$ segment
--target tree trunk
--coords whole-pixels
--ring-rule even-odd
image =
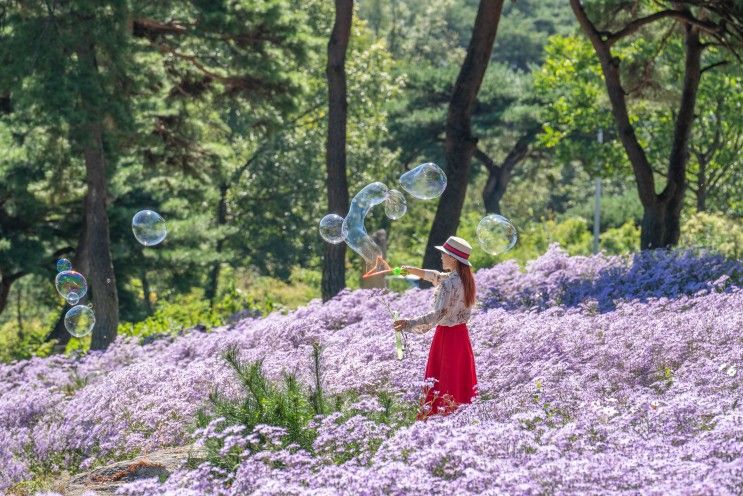
[[[11,287],[14,282],[24,274],[22,273],[18,273],[7,276],[0,275],[0,315],[6,307],[8,302],[8,298]]]
[[[476,147],[477,139],[472,135],[471,120],[473,108],[486,70],[490,59],[504,0],[481,0],[479,6],[466,56],[454,87],[448,110],[446,125],[445,152],[447,171],[447,187],[440,198],[429,236],[422,267],[431,268],[441,268],[440,253],[434,246],[444,243],[448,236],[455,234],[458,227],[467,187],[471,158]]]
[[[626,28],[604,38],[589,19],[579,0],[570,0],[571,6],[579,23],[591,42],[600,62],[619,135],[633,169],[640,199],[644,210],[641,228],[641,249],[652,249],[677,245],[680,235],[680,215],[686,184],[686,167],[688,160],[689,138],[699,82],[701,75],[701,54],[703,47],[700,43],[698,28],[684,20],[685,40],[685,70],[682,94],[675,125],[673,142],[669,160],[666,186],[660,194],[656,194],[652,168],[642,147],[637,139],[629,119],[624,91],[621,85],[619,69],[620,59],[611,54],[611,45],[623,36],[635,31]],[[681,14],[688,14],[688,9],[682,9]]]
[[[328,207],[329,212],[344,216],[348,213],[349,201],[348,184],[346,170],[346,131],[347,107],[345,65],[346,53],[350,37],[353,8],[353,0],[335,0],[336,17],[327,49],[328,58],[326,71],[328,83],[328,98],[329,104],[326,155]],[[346,247],[345,243],[334,244],[324,243],[324,259],[322,281],[322,301],[328,301],[345,287],[345,261]]]
[[[478,148],[474,151],[474,156],[485,166],[488,171],[488,178],[482,193],[483,201],[486,213],[501,214],[500,202],[505,193],[515,167],[519,163],[527,156],[530,144],[537,132],[529,131],[520,138],[508,154],[501,165],[497,166],[492,159]]]
[[[17,291],[16,302],[16,312],[18,328],[18,335],[19,341],[23,341],[24,337],[23,321],[22,312],[22,292],[20,289]]]
[[[118,311],[118,298],[110,247],[109,224],[106,208],[106,167],[102,148],[101,123],[94,123],[89,126],[90,141],[84,150],[88,190],[85,202],[85,213],[87,226],[85,243],[88,248],[90,271],[87,276],[91,289],[96,321],[92,335],[91,350],[105,349],[115,339],[119,320]]]
[[[210,272],[209,279],[205,293],[205,298],[210,301],[210,304],[213,308],[218,289],[219,277],[221,266],[221,260],[218,258],[214,263]],[[227,183],[220,185],[220,197],[217,212],[217,226],[220,227],[226,225],[227,215],[227,206],[226,199],[228,188]],[[217,257],[221,257],[221,255],[224,243],[224,239],[220,237],[216,243],[215,252]]]
[[[107,213],[106,162],[103,152],[101,114],[95,103],[88,100],[85,93],[81,93],[82,106],[86,111],[87,122],[82,125],[81,133],[83,153],[86,170],[87,193],[85,199],[85,218],[84,243],[89,269],[86,275],[92,297],[96,321],[92,335],[91,350],[105,349],[115,339],[119,320],[117,289],[110,248],[109,223]],[[97,74],[97,66],[92,44],[82,43],[77,50],[80,64],[85,65],[90,74]]]
[[[143,267],[141,270],[141,279],[143,291],[143,298],[146,310],[148,316],[153,314],[153,309],[151,299],[151,291],[148,277],[146,268]]]

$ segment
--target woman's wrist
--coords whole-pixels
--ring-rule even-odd
[[[402,269],[408,273],[415,275],[419,277],[422,277],[424,271],[423,270],[416,267],[411,266],[407,265],[402,265],[401,268]]]

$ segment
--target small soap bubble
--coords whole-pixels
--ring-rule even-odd
[[[143,210],[136,213],[132,220],[132,229],[135,237],[142,245],[147,246],[157,245],[165,239],[167,234],[167,229],[164,219],[158,213],[151,210]]]
[[[73,294],[77,297],[78,301],[87,294],[87,282],[84,276],[78,272],[70,270],[64,271],[58,273],[55,279],[55,286],[58,292],[64,299],[69,301],[70,295]]]
[[[400,219],[407,211],[407,203],[405,197],[400,191],[394,189],[390,189],[387,197],[385,200],[385,212],[388,218],[395,220]]]
[[[405,173],[400,176],[399,181],[404,190],[416,198],[426,200],[439,197],[443,192],[447,185],[447,179],[445,174],[439,166],[433,163],[424,163]]]
[[[344,240],[342,233],[343,217],[336,214],[329,214],[322,218],[319,224],[319,229],[321,237],[326,241],[333,244],[337,244],[343,242]]]
[[[65,327],[72,336],[80,338],[90,334],[95,324],[95,316],[93,311],[88,306],[82,305],[78,305],[71,308],[66,314],[64,320]]]
[[[77,303],[79,302],[80,298],[76,293],[73,292],[68,295],[66,299],[69,304],[73,306],[78,304]]]
[[[483,250],[492,255],[497,255],[505,252],[511,249],[518,242],[518,232],[514,225],[506,218],[497,214],[489,214],[480,221],[476,229],[476,235],[479,243]]]
[[[68,259],[62,258],[58,260],[57,259],[56,265],[57,271],[60,272],[67,271],[71,270],[72,266],[71,262]]]

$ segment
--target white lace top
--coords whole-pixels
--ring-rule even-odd
[[[471,308],[465,305],[464,292],[464,287],[459,275],[456,271],[449,273],[432,270],[424,270],[423,279],[432,283],[436,288],[434,295],[434,301],[433,310],[426,314],[410,320],[404,330],[418,334],[423,334],[436,325],[452,326],[461,323],[467,323],[471,314]]]

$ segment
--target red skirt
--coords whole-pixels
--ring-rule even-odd
[[[454,411],[460,404],[470,403],[473,397],[477,395],[477,380],[473,353],[466,324],[462,323],[454,326],[437,326],[430,349],[425,374],[426,379],[435,379],[433,386],[424,388],[417,420],[422,420],[432,415],[440,413],[445,415]]]

